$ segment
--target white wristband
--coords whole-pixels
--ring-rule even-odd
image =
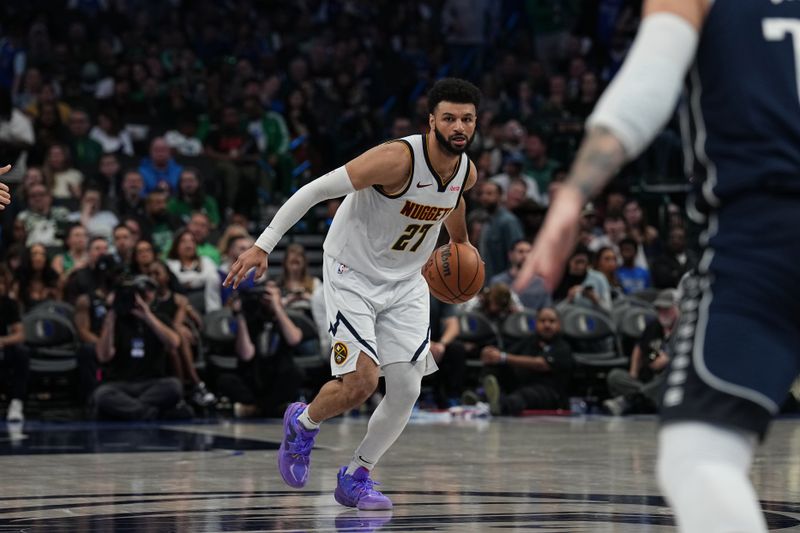
[[[267,227],[254,244],[270,254],[284,234],[312,207],[318,203],[329,199],[343,196],[356,191],[344,165],[320,177],[301,188],[283,204]]]

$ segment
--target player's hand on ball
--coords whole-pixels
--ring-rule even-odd
[[[222,284],[226,287],[230,287],[232,283],[234,289],[237,289],[239,285],[251,269],[256,268],[255,279],[259,279],[265,274],[267,267],[267,258],[268,254],[257,246],[252,246],[250,249],[241,254],[231,267],[230,271]]]
[[[6,206],[11,203],[11,199],[10,190],[7,184],[3,183],[0,183],[0,210],[4,210]],[[11,170],[11,165],[6,165],[0,169],[0,176],[5,174]]]
[[[551,205],[544,223],[537,237],[532,250],[528,255],[512,285],[512,289],[518,293],[523,292],[537,276],[542,278],[548,290],[553,291],[558,285],[564,273],[564,265],[575,247],[579,231],[579,219],[583,201],[582,195],[577,189],[565,185],[560,188]]]

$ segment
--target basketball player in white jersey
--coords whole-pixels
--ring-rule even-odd
[[[472,83],[451,78],[438,81],[428,94],[430,132],[384,143],[300,189],[281,208],[253,246],[234,263],[224,283],[236,287],[247,272],[254,267],[258,278],[265,272],[268,255],[279,240],[313,205],[328,199],[347,195],[335,216],[324,244],[324,286],[327,318],[332,339],[331,368],[335,380],[328,382],[310,404],[296,403],[289,405],[284,417],[284,437],[278,454],[280,476],[292,487],[303,487],[308,479],[310,452],[321,422],[361,405],[376,389],[381,372],[386,379],[386,394],[370,419],[366,435],[349,464],[340,469],[335,497],[340,504],[364,510],[391,509],[391,500],[375,489],[369,473],[404,429],[420,391],[421,378],[437,369],[429,350],[429,290],[420,270],[434,249],[442,223],[446,226],[452,243],[468,243],[463,194],[477,179],[476,169],[465,153],[474,135],[481,93]]]
[[[694,164],[695,189],[687,212],[695,222],[707,225],[700,239],[705,251],[697,269],[682,284],[681,318],[671,345],[672,359],[661,404],[658,475],[662,490],[673,508],[683,533],[766,532],[767,526],[748,473],[757,439],[762,438],[800,369],[799,337],[800,289],[796,283],[800,270],[800,65],[800,2],[785,0],[647,0],[637,38],[620,71],[587,121],[587,133],[567,180],[554,199],[544,225],[514,284],[518,292],[538,274],[551,286],[557,283],[563,264],[577,238],[579,214],[584,203],[599,192],[626,161],[637,157],[671,116],[687,74],[691,91],[681,115],[685,134],[693,129],[697,136],[685,144],[687,161]]]

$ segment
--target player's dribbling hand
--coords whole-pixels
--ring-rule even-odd
[[[11,199],[10,190],[7,184],[3,183],[0,183],[0,210],[4,210],[6,206],[11,203]],[[0,176],[7,173],[11,170],[11,165],[6,165],[0,169]]]
[[[222,286],[230,287],[232,283],[234,289],[238,289],[239,284],[246,276],[249,271],[254,268],[256,268],[255,279],[261,278],[267,270],[267,258],[268,254],[257,246],[252,246],[250,249],[241,254],[231,267],[230,271],[224,281]]]
[[[579,231],[579,219],[584,199],[578,189],[565,185],[560,187],[550,206],[546,219],[537,237],[532,250],[528,255],[512,285],[512,289],[518,293],[523,292],[537,276],[542,278],[548,290],[553,291],[558,285],[564,273],[564,266],[576,243]]]

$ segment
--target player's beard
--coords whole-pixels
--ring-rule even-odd
[[[441,148],[453,155],[460,155],[468,149],[474,139],[475,134],[473,133],[472,137],[467,138],[466,135],[455,135],[450,137],[465,137],[467,140],[462,148],[458,148],[452,144],[449,139],[445,138],[443,134],[434,126],[434,132],[436,140]]]

